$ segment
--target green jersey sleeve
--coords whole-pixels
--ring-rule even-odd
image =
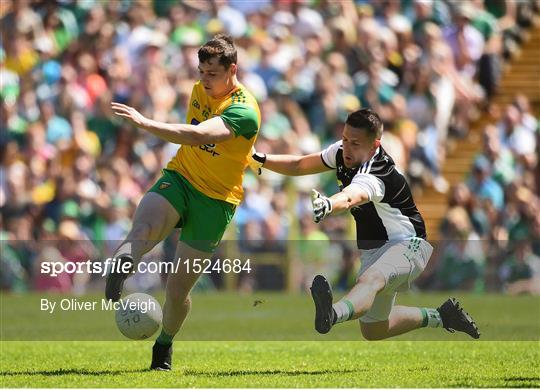
[[[247,105],[235,104],[226,108],[220,116],[223,120],[234,132],[237,137],[241,135],[248,139],[252,138],[257,132],[259,128],[259,122],[258,115],[255,109]]]

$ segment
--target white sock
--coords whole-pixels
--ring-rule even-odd
[[[423,322],[422,327],[429,327],[434,328],[441,327],[442,325],[442,318],[441,320],[440,314],[436,309],[428,308],[420,308],[423,318]]]
[[[345,322],[346,321],[350,319],[354,314],[354,308],[351,302],[347,300],[340,300],[340,301],[334,304],[333,303],[333,308],[336,314],[336,319],[335,323]]]

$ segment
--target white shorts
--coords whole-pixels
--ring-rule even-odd
[[[395,301],[396,293],[400,291],[407,291],[410,287],[411,283],[422,273],[426,266],[433,251],[433,247],[426,241],[420,238],[415,237],[404,241],[396,242],[397,241],[389,242],[379,248],[361,251],[361,259],[362,263],[358,276],[360,276],[369,268],[373,268],[378,270],[384,275],[385,281],[385,286],[376,296],[370,310],[360,318],[360,322],[378,322],[387,320]]]

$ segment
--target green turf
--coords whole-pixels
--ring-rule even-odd
[[[266,293],[248,294],[227,293],[194,294],[192,311],[182,331],[182,339],[196,341],[247,341],[251,340],[274,341],[295,340],[300,341],[337,340],[358,340],[358,323],[352,322],[340,325],[339,330],[322,337],[313,331],[313,302],[307,294]],[[120,341],[124,339],[115,326],[113,312],[97,310],[85,312],[77,311],[56,311],[52,314],[40,311],[40,299],[45,296],[35,294],[9,295],[1,293],[0,335],[2,340],[39,340]],[[473,316],[481,330],[483,341],[538,341],[540,333],[540,301],[539,297],[472,294],[457,293],[465,309]],[[398,295],[397,303],[414,306],[437,307],[450,295],[443,293],[409,293]],[[450,334],[439,329],[425,329],[420,332],[414,332],[401,336],[400,340],[426,340],[452,341],[467,340],[469,336],[462,334]],[[81,300],[101,301],[101,294],[75,298]],[[67,297],[48,295],[49,299],[58,301]],[[157,297],[163,303],[162,294]],[[254,307],[254,301],[262,302]]]
[[[175,344],[174,371],[169,373],[147,371],[152,342],[104,341],[118,335],[111,312],[99,312],[92,315],[67,313],[55,318],[37,314],[36,295],[13,296],[1,294],[0,327],[3,340],[0,344],[0,386],[6,387],[540,387],[539,298],[458,294],[461,301],[476,319],[482,332],[482,340],[473,340],[463,334],[451,334],[441,329],[420,329],[390,341],[378,342],[361,341],[357,322],[350,322],[336,326],[328,336],[314,333],[312,321],[313,309],[309,296],[262,293],[251,295],[220,294],[194,295],[193,310]],[[447,294],[403,294],[398,299],[398,303],[433,307],[442,302]],[[31,341],[42,339],[52,340],[70,337],[76,341]],[[260,304],[253,306],[254,300],[261,300]]]
[[[148,372],[151,343],[147,342],[84,342],[2,342],[0,379],[3,387],[245,387],[540,387],[540,356],[537,342],[415,342],[410,341],[356,342],[176,342],[175,347],[174,371],[170,372]]]

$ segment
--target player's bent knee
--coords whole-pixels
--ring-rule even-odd
[[[357,279],[357,284],[360,284],[369,286],[376,292],[377,292],[383,289],[385,285],[385,281],[384,277],[382,273],[376,270],[369,270]]]
[[[383,322],[369,323],[360,322],[361,330],[363,336],[366,340],[371,341],[383,340],[389,337],[388,330],[388,321],[381,321]]]
[[[191,302],[191,298],[189,292],[190,291],[186,291],[183,289],[175,289],[167,288],[166,295],[167,299],[171,300],[177,304],[184,303],[186,302],[190,304]]]
[[[183,306],[188,307],[186,308],[191,308],[192,304],[192,300],[190,295],[188,294],[187,298],[186,296],[183,302]]]
[[[170,304],[175,310],[181,309],[189,312],[192,306],[192,301],[190,296],[188,295],[189,296],[177,299],[172,299],[168,295],[167,300]]]

